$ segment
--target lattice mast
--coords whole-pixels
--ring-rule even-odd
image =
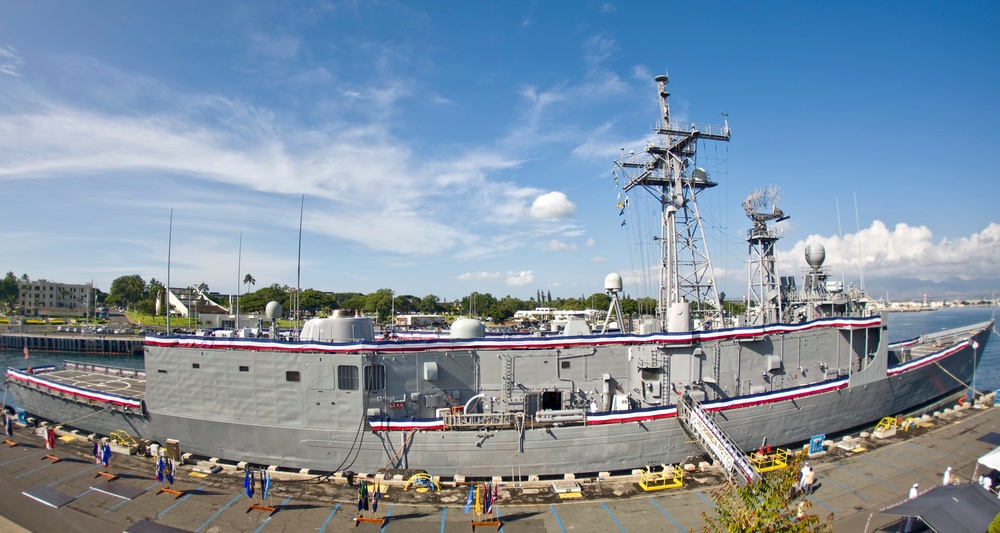
[[[614,163],[626,178],[624,189],[628,191],[640,186],[660,201],[662,214],[662,225],[659,239],[661,251],[660,285],[657,314],[663,329],[673,330],[678,328],[669,326],[677,314],[688,305],[694,306],[690,313],[701,319],[702,328],[721,318],[721,300],[716,289],[714,273],[706,244],[705,234],[696,199],[700,192],[718,184],[711,181],[704,170],[696,167],[697,140],[730,141],[730,131],[727,118],[723,127],[671,121],[667,89],[668,75],[661,75],[654,78],[658,85],[661,113],[655,131],[659,136],[658,142],[646,144],[646,157],[637,158],[634,154],[624,155]]]
[[[782,314],[782,302],[776,266],[775,252],[775,243],[780,237],[777,231],[766,224],[770,221],[779,222],[788,218],[779,207],[781,191],[777,186],[754,190],[741,205],[754,225],[748,232],[747,240],[749,245],[748,301],[747,315],[752,326],[778,322]]]

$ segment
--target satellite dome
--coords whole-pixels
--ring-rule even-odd
[[[273,320],[280,319],[282,312],[282,307],[280,303],[276,301],[271,301],[266,304],[265,313],[268,319]]]
[[[814,241],[808,244],[805,250],[805,257],[808,264],[812,267],[821,267],[825,260],[825,248],[821,243]]]
[[[611,273],[606,276],[604,283],[605,291],[618,292],[622,292],[622,279],[620,275],[616,273]]]
[[[450,338],[455,339],[464,339],[481,338],[485,337],[485,327],[483,323],[477,320],[469,318],[462,318],[455,321],[450,328]]]

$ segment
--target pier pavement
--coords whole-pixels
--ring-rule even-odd
[[[0,521],[3,531],[114,532],[188,531],[202,533],[237,531],[341,531],[355,528],[357,488],[330,479],[275,475],[269,504],[275,512],[248,509],[251,503],[243,489],[244,472],[231,469],[208,475],[193,470],[193,464],[180,467],[172,488],[184,492],[178,496],[156,492],[165,485],[156,481],[151,458],[114,455],[109,469],[120,477],[109,483],[97,473],[104,469],[91,456],[92,444],[67,436],[57,442],[55,451],[47,452],[42,439],[23,427],[15,431],[15,446],[0,445],[0,513],[7,522]],[[941,483],[942,474],[949,465],[961,484],[970,482],[978,457],[995,448],[1000,434],[1000,407],[959,411],[934,419],[931,427],[914,429],[884,440],[864,439],[858,445],[866,450],[852,452],[833,446],[825,456],[809,459],[817,474],[810,512],[824,517],[833,512],[837,532],[896,531],[898,518],[871,513],[905,499],[912,484],[919,483],[921,492]],[[713,469],[686,475],[684,488],[643,493],[632,479],[581,480],[582,499],[562,499],[548,486],[503,486],[498,509],[504,531],[547,532],[667,531],[672,532],[701,531],[702,512],[714,512],[710,492],[722,477]],[[461,487],[421,493],[389,485],[380,506],[380,515],[389,518],[385,525],[360,523],[357,530],[415,532],[470,532],[470,514],[463,513],[467,488]],[[55,509],[21,493],[49,489],[72,499]],[[131,500],[103,492],[108,483],[120,484],[134,494]],[[48,454],[62,459],[58,463],[44,457]]]

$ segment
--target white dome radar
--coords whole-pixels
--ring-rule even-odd
[[[621,292],[623,285],[622,279],[620,275],[616,273],[611,273],[606,276],[604,284],[605,291],[610,292]]]
[[[266,304],[265,313],[266,317],[272,321],[280,318],[282,314],[282,307],[280,303],[276,301],[271,301]]]
[[[825,248],[821,243],[814,241],[808,244],[805,250],[805,258],[810,267],[816,268],[822,266],[825,260]]]

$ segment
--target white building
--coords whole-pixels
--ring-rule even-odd
[[[18,302],[21,316],[84,316],[88,314],[88,302],[92,303],[92,287],[88,284],[67,284],[38,280],[32,281],[20,281]]]

